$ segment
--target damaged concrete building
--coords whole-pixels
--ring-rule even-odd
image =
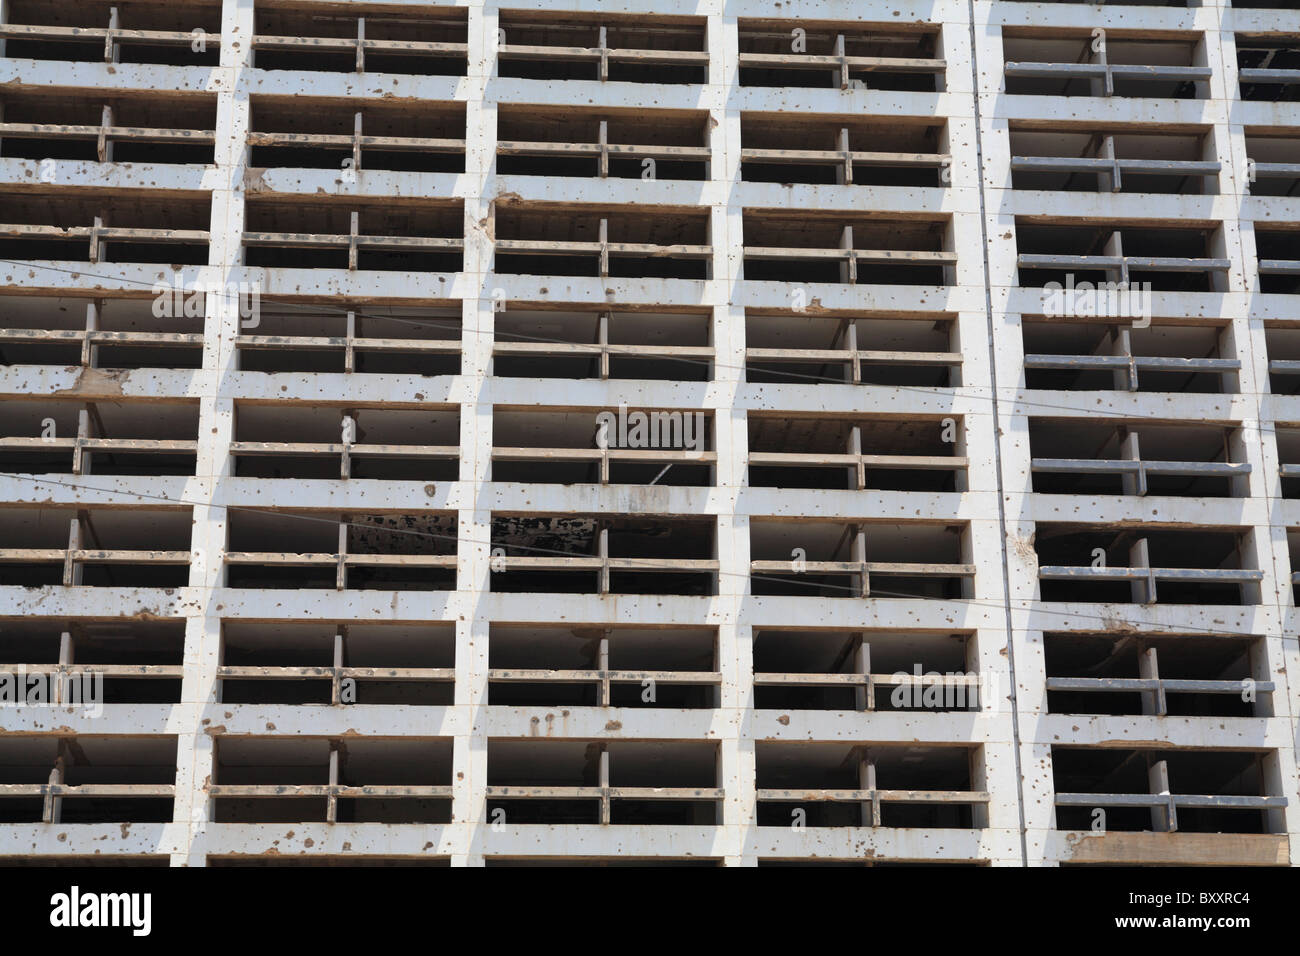
[[[617,0],[194,0],[0,0],[0,673],[0,864],[192,865],[885,865],[1290,864],[1300,860],[1296,738],[1300,567],[1300,11],[1279,0],[931,0]]]

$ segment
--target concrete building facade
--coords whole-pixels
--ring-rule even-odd
[[[1289,864],[1300,858],[1297,734],[1300,613],[1300,12],[1275,3],[796,0],[425,2],[0,0],[0,672],[0,861],[182,865],[391,864]]]

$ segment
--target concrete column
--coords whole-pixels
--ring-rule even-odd
[[[494,295],[492,253],[497,115],[490,91],[495,71],[499,18],[496,10],[476,3],[468,9],[470,58],[466,83],[471,87],[466,104],[466,180],[462,316],[460,471],[457,556],[456,685],[457,734],[453,742],[453,818],[456,847],[452,853],[452,864],[482,866],[486,831],[487,739],[487,672],[488,668],[491,512],[481,504],[491,477],[493,414],[488,385],[494,335],[494,308],[505,308],[504,295]]]
[[[741,209],[727,201],[740,177],[740,112],[724,99],[738,77],[737,20],[723,13],[713,13],[707,18],[711,97],[716,105],[709,110],[712,187],[720,203],[710,208],[710,239],[714,252],[708,296],[712,306],[711,341],[715,351],[712,387],[717,401],[714,428],[717,462],[718,513],[716,551],[720,564],[715,616],[718,621],[718,666],[722,672],[721,715],[732,730],[720,741],[719,784],[726,792],[721,822],[726,829],[727,865],[755,865],[750,838],[754,824],[754,749],[750,718],[753,694],[752,627],[742,623],[743,605],[749,589],[749,518],[739,510],[747,481],[748,429],[746,410],[737,407],[736,398],[744,376],[745,340],[745,312],[732,295],[743,269],[743,217]]]
[[[1269,502],[1264,521],[1249,529],[1245,559],[1265,573],[1259,588],[1261,606],[1276,608],[1276,616],[1269,615],[1260,651],[1253,658],[1253,678],[1272,681],[1277,685],[1268,722],[1282,737],[1294,729],[1298,713],[1293,668],[1297,631],[1285,623],[1296,618],[1297,588],[1291,583],[1292,565],[1287,522],[1274,506],[1283,496],[1276,431],[1278,420],[1270,393],[1269,357],[1264,322],[1270,296],[1260,295],[1254,227],[1256,218],[1269,218],[1263,203],[1251,197],[1251,174],[1244,126],[1232,121],[1239,90],[1236,38],[1236,11],[1226,6],[1203,10],[1207,28],[1203,57],[1215,71],[1212,95],[1218,100],[1213,131],[1214,157],[1223,165],[1217,183],[1218,193],[1229,200],[1221,236],[1222,252],[1234,261],[1222,312],[1232,320],[1221,336],[1221,356],[1239,359],[1238,388],[1245,412],[1234,448],[1252,468],[1246,484],[1251,498]],[[1272,831],[1288,833],[1292,862],[1300,858],[1300,771],[1295,748],[1280,747],[1264,760],[1266,793],[1289,797],[1287,808],[1266,815]]]
[[[216,673],[221,651],[221,591],[225,583],[224,557],[229,529],[229,512],[224,505],[226,481],[234,469],[228,448],[233,437],[234,400],[220,395],[220,386],[234,362],[235,336],[239,334],[241,293],[247,287],[243,268],[244,176],[248,158],[249,96],[245,80],[252,56],[253,10],[252,0],[224,0],[222,11],[222,47],[218,81],[214,158],[216,174],[211,203],[209,266],[186,274],[185,293],[205,292],[203,367],[199,375],[201,386],[195,495],[203,504],[194,506],[190,586],[196,600],[186,621],[182,707],[187,716],[185,732],[179,733],[174,821],[189,833],[187,846],[172,855],[173,865],[204,865],[205,857],[204,837],[212,810],[204,788],[215,776],[211,713],[206,705],[218,700]]]

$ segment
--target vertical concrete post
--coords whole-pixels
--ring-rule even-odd
[[[222,723],[212,720],[206,705],[220,701],[216,671],[221,657],[224,562],[230,514],[223,499],[234,464],[228,449],[233,438],[234,399],[221,395],[219,385],[234,366],[235,340],[241,327],[241,294],[251,279],[243,268],[244,180],[248,160],[249,90],[246,79],[252,56],[253,10],[252,0],[222,0],[220,64],[214,72],[217,95],[214,158],[215,174],[211,205],[208,266],[196,269],[186,268],[178,279],[186,294],[205,294],[204,336],[195,489],[188,497],[201,503],[194,506],[189,585],[195,595],[196,613],[186,618],[182,698],[187,720],[179,733],[174,824],[183,834],[172,856],[172,865],[205,865],[212,806],[205,788],[215,779],[214,742],[208,730]]]
[[[485,483],[490,481],[493,413],[489,383],[495,324],[492,238],[494,213],[497,110],[491,92],[497,62],[499,11],[476,2],[468,8],[469,66],[467,76],[465,180],[469,184],[465,199],[460,414],[460,453],[457,520],[456,669],[455,706],[458,730],[453,739],[453,845],[451,857],[453,866],[483,865],[483,849],[492,832],[486,822],[488,649],[490,625],[489,597],[491,590],[491,510],[484,506]]]
[[[745,361],[745,310],[737,298],[743,263],[743,213],[728,197],[740,177],[740,104],[727,98],[735,95],[738,76],[738,23],[717,1],[709,0],[706,31],[709,67],[706,95],[709,101],[711,196],[709,240],[714,250],[706,293],[711,307],[711,339],[715,351],[713,391],[718,513],[715,539],[720,572],[713,616],[718,622],[718,666],[722,674],[721,711],[736,733],[720,740],[718,785],[725,791],[721,822],[725,831],[726,865],[756,865],[752,840],[755,806],[754,776],[752,627],[742,623],[742,609],[747,599],[750,554],[748,517],[739,506],[747,484],[748,418],[736,400],[743,381]]]

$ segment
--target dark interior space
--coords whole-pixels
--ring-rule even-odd
[[[255,96],[252,101],[250,133],[252,167],[292,167],[453,173],[464,172],[465,110],[463,104],[410,100],[352,102],[325,98],[313,99],[310,109],[304,109],[302,101],[291,97]],[[359,163],[352,148],[359,129]]]
[[[463,209],[460,201],[386,200],[363,199],[294,201],[250,198],[247,202],[244,240],[246,264],[253,266],[317,269],[347,269],[352,261],[349,248],[352,217],[356,215],[355,269],[402,272],[457,272],[462,266]]]
[[[1230,529],[1167,530],[1148,527],[1112,527],[1046,523],[1037,524],[1035,543],[1040,570],[1048,566],[1091,569],[1138,568],[1140,541],[1146,540],[1151,568],[1199,571],[1203,573],[1188,576],[1156,578],[1159,604],[1249,605],[1259,603],[1258,586],[1245,579],[1245,532]],[[1141,581],[1115,580],[1084,573],[1083,577],[1076,576],[1067,580],[1041,579],[1040,586],[1043,601],[1094,601],[1127,603],[1136,601],[1135,589],[1143,586]]]
[[[1166,763],[1171,793],[1231,797],[1266,796],[1262,763],[1264,755],[1253,751],[1163,750],[1148,751],[1119,748],[1052,747],[1052,764],[1056,793],[1145,795],[1151,793],[1149,775],[1151,766],[1160,760]],[[1270,833],[1266,810],[1223,806],[1177,806],[1177,826],[1181,833]],[[1106,805],[1104,809],[1106,831],[1153,831],[1152,809],[1145,805],[1129,807]],[[1057,803],[1057,830],[1091,830],[1094,813],[1089,805],[1067,806]]]
[[[120,37],[114,42],[115,62],[213,67],[219,63],[221,49],[215,39],[221,33],[221,4],[215,0],[197,0],[182,7],[156,0],[13,0],[8,6],[6,23],[77,29],[83,34],[76,37],[32,31],[30,36],[6,40],[6,58],[105,62],[106,30],[112,25],[115,30],[164,32],[170,37]],[[114,21],[112,9],[118,10]]]
[[[491,578],[492,592],[612,593],[701,595],[715,593],[713,555],[716,522],[711,518],[665,517],[648,518],[616,515],[586,516],[511,515],[493,514],[492,546],[499,563]],[[607,541],[608,557],[614,559],[609,568],[607,587],[601,583],[601,539]]]
[[[176,736],[102,736],[79,734],[74,737],[50,735],[0,735],[0,784],[24,785],[34,790],[42,784],[59,783],[71,787],[102,785],[129,785],[139,791],[117,795],[69,794],[49,799],[38,794],[16,795],[7,792],[0,802],[0,823],[60,822],[66,824],[122,823],[161,823],[173,820],[173,799],[170,791],[176,780]]]
[[[1143,679],[1141,658],[1153,649],[1156,671],[1162,681],[1236,682],[1240,687],[1234,692],[1211,687],[1165,691],[1165,713],[1172,716],[1245,717],[1264,714],[1268,694],[1256,690],[1254,701],[1247,700],[1249,685],[1241,683],[1251,678],[1251,657],[1263,651],[1255,640],[1192,633],[1188,635],[1141,637],[1133,635],[1089,634],[1047,634],[1044,642],[1048,691],[1048,709],[1053,713],[1128,715],[1158,713],[1159,707],[1152,692],[1139,688],[1108,686],[1109,681]],[[1054,679],[1093,682],[1089,689],[1070,687],[1053,689]]]
[[[497,58],[500,77],[547,81],[584,80],[655,84],[704,84],[708,61],[705,24],[701,17],[663,17],[602,13],[598,15],[536,11],[502,11],[498,23],[505,37]]]
[[[362,30],[367,43],[376,42],[380,45],[366,47],[363,59],[365,72],[429,76],[465,76],[466,69],[467,20],[464,10],[451,6],[424,10],[405,5],[399,8],[377,4],[355,4],[323,10],[302,9],[296,4],[263,0],[255,8],[254,62],[258,69],[345,72],[359,71],[355,41]],[[322,43],[284,43],[284,39],[327,41]],[[327,43],[331,40],[352,40],[353,44]],[[451,48],[424,44],[452,44]]]
[[[704,279],[708,275],[710,253],[707,210],[666,207],[651,212],[635,207],[574,206],[546,203],[512,203],[497,206],[495,217],[496,272],[511,275],[601,276],[604,267],[609,278],[649,278]],[[605,226],[606,256],[601,256],[602,222]]]
[[[839,63],[805,59],[809,57],[847,57],[849,85],[856,81],[869,89],[899,91],[932,92],[942,90],[945,62],[938,57],[939,30],[929,25],[902,29],[893,24],[865,25],[854,23],[800,21],[801,37],[793,37],[789,21],[742,18],[739,23],[740,85],[745,86],[843,89],[844,79]]]

